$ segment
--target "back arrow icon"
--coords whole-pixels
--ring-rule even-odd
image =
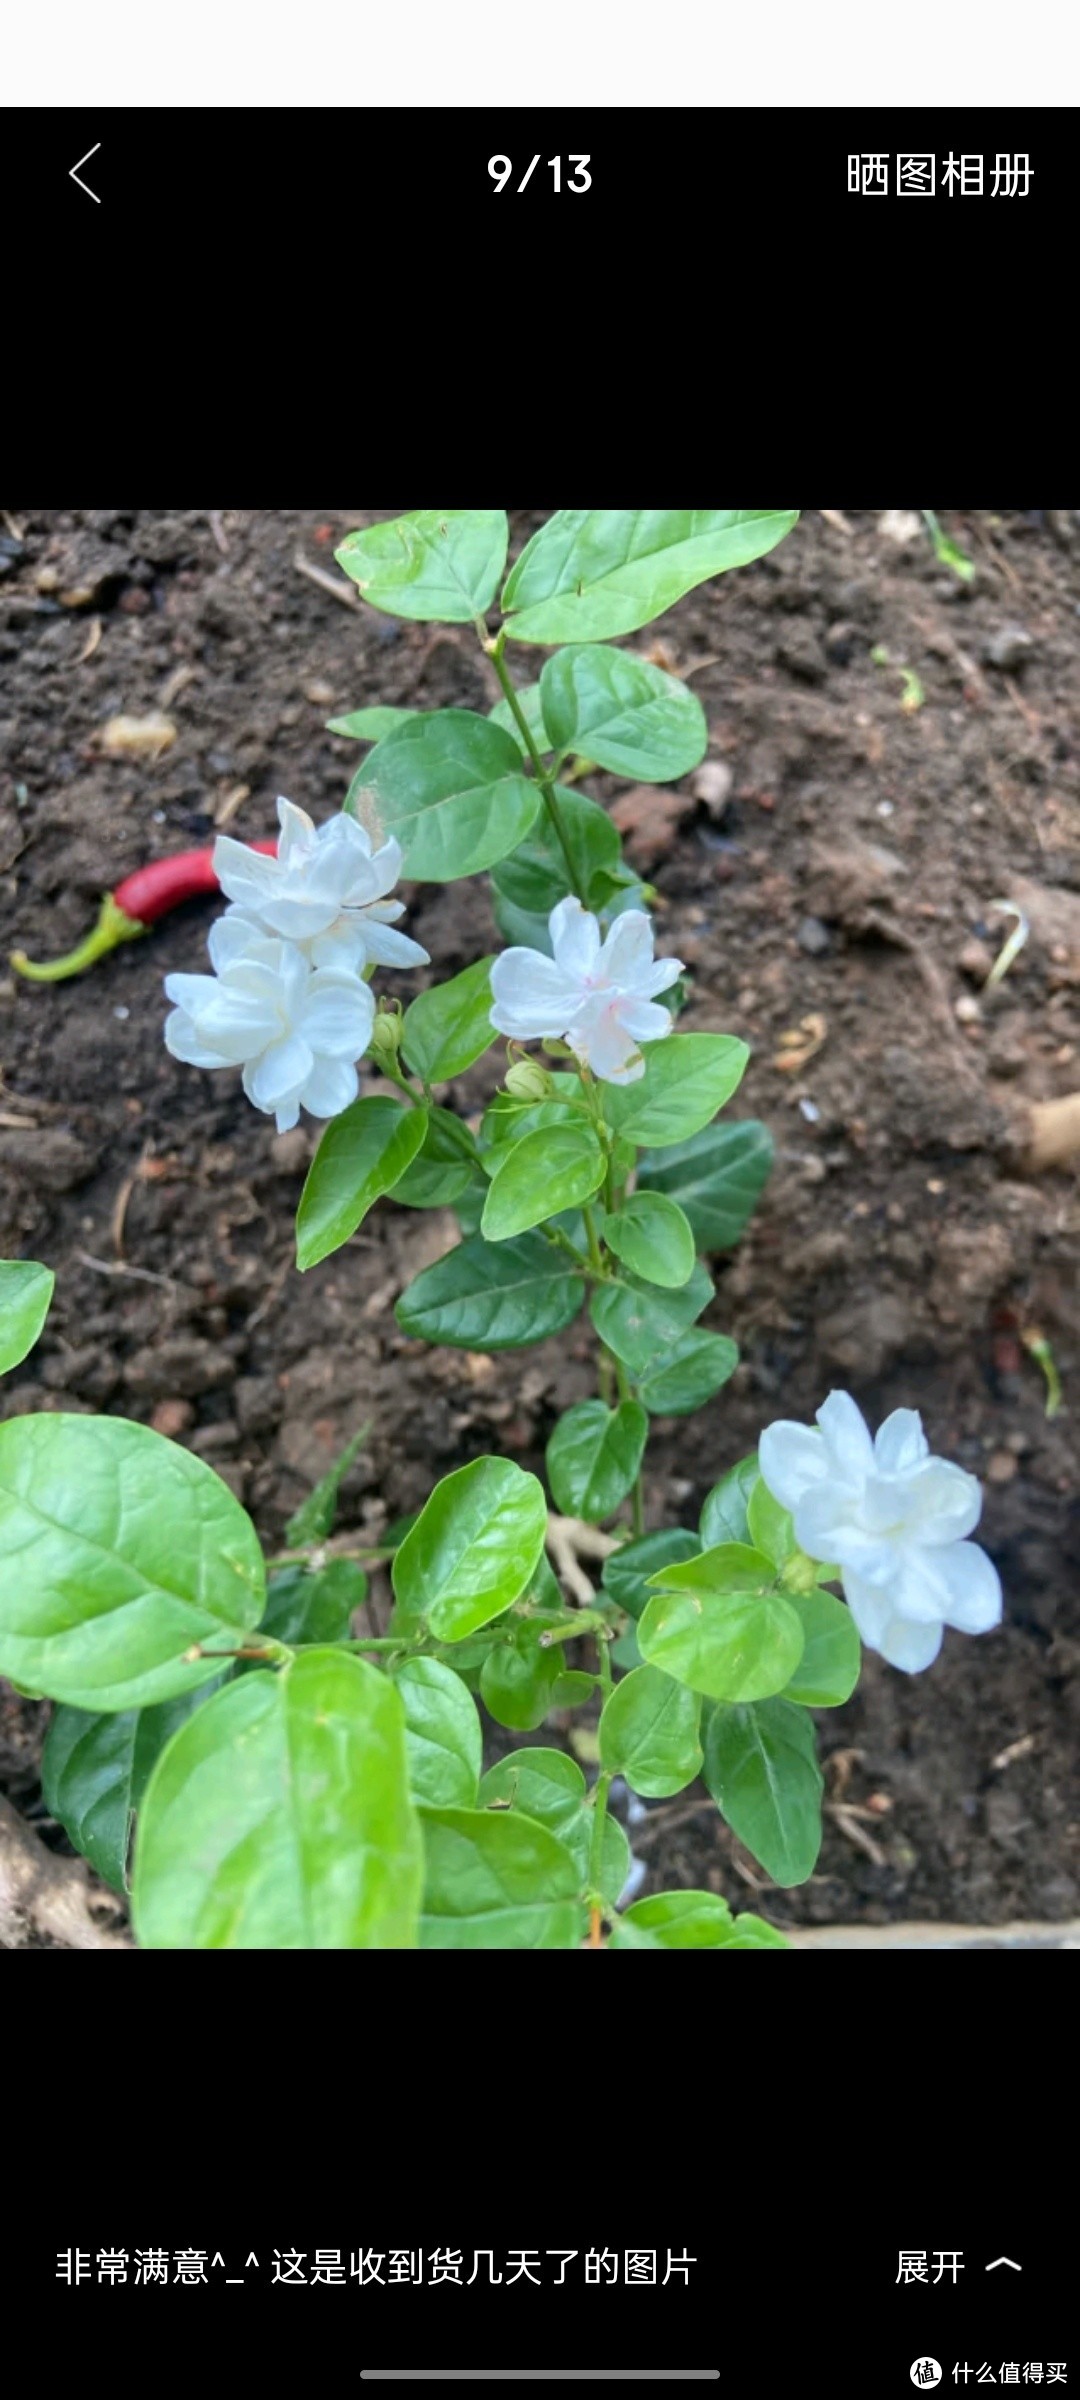
[[[986,2271],[989,2272],[1002,2265],[1008,2266],[1018,2272],[1022,2270],[1018,2263],[1003,2256],[987,2264]]]
[[[100,204],[100,196],[93,193],[89,186],[82,182],[77,170],[89,160],[101,147],[100,141],[91,148],[69,171],[71,178],[94,200],[96,204]]]

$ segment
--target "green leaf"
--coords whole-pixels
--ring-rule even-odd
[[[643,1797],[665,1797],[684,1789],[702,1769],[702,1752],[698,1738],[701,1704],[699,1695],[649,1664],[636,1669],[619,1682],[604,1705],[599,1728],[600,1756],[605,1769],[622,1774],[632,1790]]]
[[[640,1468],[648,1433],[647,1412],[634,1401],[626,1401],[612,1411],[599,1399],[575,1405],[561,1415],[545,1450],[548,1479],[556,1505],[562,1513],[596,1523],[613,1514],[631,1490]]]
[[[548,1827],[514,1811],[425,1809],[422,1813],[425,1860],[425,1885],[420,1931],[420,1947],[448,1949],[576,1948],[585,1931],[585,1912],[579,1897],[579,1870],[573,1855]]]
[[[175,1730],[226,1680],[220,1672],[208,1686],[153,1707],[104,1715],[61,1705],[54,1710],[42,1754],[41,1781],[45,1806],[99,1875],[120,1893],[125,1891],[130,1825],[159,1752]]]
[[[369,604],[384,612],[411,619],[467,623],[491,607],[504,568],[510,535],[505,511],[424,510],[350,534],[334,556]]]
[[[359,1453],[371,1429],[371,1421],[367,1420],[357,1431],[328,1472],[318,1483],[288,1521],[285,1530],[285,1547],[301,1548],[324,1539],[332,1531],[340,1486]]]
[[[482,1732],[476,1705],[460,1676],[444,1663],[431,1658],[416,1658],[399,1665],[392,1680],[404,1707],[409,1784],[415,1800],[430,1806],[471,1808],[475,1805],[482,1760]]]
[[[638,1639],[643,1658],[699,1693],[730,1702],[753,1701],[781,1691],[788,1683],[802,1655],[803,1626],[794,1606],[774,1589],[775,1571],[768,1559],[745,1545],[725,1544],[694,1559],[664,1568],[653,1578],[654,1594],[638,1623]]]
[[[475,1196],[479,1212],[486,1197],[487,1185],[473,1138],[464,1124],[451,1111],[436,1106],[430,1107],[423,1144],[393,1189],[394,1204],[421,1208],[454,1206],[465,1202],[467,1196]]]
[[[480,1670],[480,1694],[491,1716],[502,1726],[516,1730],[533,1730],[543,1722],[553,1705],[553,1690],[563,1668],[557,1647],[541,1650],[535,1640],[522,1649],[511,1643],[496,1644],[488,1651]]]
[[[543,757],[552,747],[547,737],[540,698],[540,686],[537,682],[517,689],[515,695],[538,751]],[[508,732],[524,756],[530,755],[521,736],[509,702],[504,697],[488,711],[489,720]]]
[[[552,1094],[549,1099],[530,1102],[504,1090],[497,1092],[481,1120],[481,1138],[486,1147],[483,1162],[490,1177],[503,1162],[502,1158],[486,1154],[500,1148],[502,1152],[529,1133],[552,1126],[589,1122],[580,1104],[581,1083],[577,1076],[551,1073]]]
[[[544,665],[540,687],[549,747],[584,754],[603,769],[641,782],[674,780],[700,763],[707,748],[707,727],[701,704],[685,684],[643,658],[624,652],[589,645],[561,650]]]
[[[639,1395],[648,1412],[658,1415],[683,1415],[703,1406],[728,1381],[739,1359],[738,1346],[728,1337],[694,1327],[657,1357],[652,1371],[639,1382]]]
[[[301,1564],[288,1566],[270,1577],[266,1608],[257,1630],[289,1645],[332,1644],[348,1638],[352,1614],[365,1602],[368,1578],[353,1559],[333,1559],[315,1572]]]
[[[652,1597],[648,1580],[662,1568],[700,1554],[700,1544],[692,1532],[679,1526],[651,1532],[626,1543],[605,1560],[602,1572],[602,1584],[616,1605],[637,1620]]]
[[[551,1703],[553,1709],[573,1709],[583,1705],[591,1696],[599,1681],[599,1677],[579,1670],[563,1670],[552,1690]]]
[[[600,1228],[609,1249],[636,1275],[663,1288],[679,1288],[687,1284],[695,1263],[695,1243],[691,1226],[681,1207],[667,1198],[645,1191],[635,1192],[618,1211],[605,1216]]]
[[[786,1950],[791,1947],[788,1937],[778,1929],[751,1912],[744,1912],[735,1920],[730,1937],[722,1946],[739,1950],[782,1948]]]
[[[858,1681],[861,1663],[860,1637],[848,1607],[836,1597],[818,1588],[803,1592],[791,1592],[786,1597],[802,1623],[804,1639],[803,1653],[789,1682],[783,1687],[785,1699],[807,1706],[822,1707],[839,1706],[850,1697]]]
[[[535,1233],[493,1248],[480,1236],[471,1237],[418,1276],[399,1299],[394,1313],[404,1332],[416,1338],[477,1351],[493,1351],[524,1346],[564,1330],[581,1310],[585,1288],[583,1279],[567,1264],[565,1254]]]
[[[667,1147],[701,1130],[731,1097],[743,1076],[750,1054],[747,1044],[731,1036],[700,1034],[672,1035],[660,1041],[641,1045],[647,1068],[639,1082],[622,1086],[604,1086],[605,1113],[608,1123],[626,1138],[640,1146]]]
[[[368,741],[379,741],[403,723],[410,721],[421,712],[411,708],[373,705],[327,722],[326,730],[338,735]]]
[[[747,1520],[750,1543],[771,1561],[776,1569],[783,1569],[791,1559],[801,1555],[795,1536],[792,1516],[773,1496],[759,1474],[758,1479],[749,1490],[747,1502]]]
[[[785,1699],[774,1698],[746,1706],[717,1707],[710,1720],[706,1737],[704,1778],[727,1823],[765,1869],[772,1882],[786,1888],[805,1881],[812,1872],[820,1850],[822,1776],[818,1765],[813,1722],[802,1708]]]
[[[737,1241],[751,1215],[772,1167],[774,1142],[765,1125],[750,1119],[707,1126],[689,1140],[673,1144],[658,1154],[647,1152],[639,1162],[639,1188],[666,1195],[679,1203],[687,1215],[698,1247],[709,1254],[730,1247]]]
[[[635,1375],[647,1375],[659,1355],[679,1340],[712,1299],[715,1288],[703,1265],[696,1263],[687,1282],[676,1291],[661,1291],[657,1287],[621,1279],[594,1290],[590,1302],[590,1313],[596,1334]]]
[[[587,1886],[594,1815],[592,1805],[587,1801],[584,1775],[576,1762],[561,1752],[539,1747],[522,1747],[490,1769],[482,1779],[478,1795],[480,1807],[514,1810],[549,1827],[575,1859],[583,1893]],[[600,1890],[613,1907],[626,1885],[630,1861],[629,1842],[616,1820],[606,1816],[600,1876]]]
[[[561,1125],[547,1126],[499,1148],[481,1222],[483,1237],[490,1243],[504,1242],[591,1198],[605,1178],[605,1161],[595,1129],[583,1119]]]
[[[521,773],[521,753],[508,735],[485,718],[463,710],[446,710],[423,715],[390,734],[370,752],[351,784],[345,805],[372,834],[394,835],[403,847],[403,874],[416,881],[446,882],[487,869],[517,846],[531,828],[541,802],[538,787]]]
[[[0,1372],[5,1372],[22,1361],[39,1338],[51,1303],[55,1281],[54,1272],[32,1261],[2,1261],[0,1265]]]
[[[258,1672],[227,1684],[171,1738],[153,1770],[137,1824],[132,1915],[142,1948],[223,1949],[382,1949],[415,1947],[422,1872],[419,1824],[409,1793],[403,1703],[391,1680],[367,1662],[330,1648],[303,1652],[280,1676]]]
[[[605,879],[605,899],[611,878],[621,870],[621,844],[618,830],[603,808],[575,788],[556,785],[555,794],[559,816],[574,872],[572,883],[563,850],[546,807],[542,807],[527,839],[494,867],[491,879],[497,894],[532,921],[541,921],[546,938],[548,916],[554,907],[575,888],[587,895],[591,907],[600,877]]]
[[[0,1425],[0,1553],[9,1563],[0,1585],[0,1672],[73,1706],[110,1712],[164,1700],[207,1683],[220,1669],[208,1660],[184,1661],[192,1645],[239,1646],[263,1613],[266,1569],[254,1525],[226,1485],[203,1461],[144,1426],[119,1418],[56,1413],[19,1418]]]
[[[428,1112],[422,1107],[408,1108],[389,1098],[367,1097],[356,1100],[326,1127],[302,1190],[297,1217],[297,1260],[301,1272],[317,1264],[351,1238],[376,1200],[393,1189],[424,1143]]]
[[[707,1550],[724,1543],[750,1543],[748,1512],[749,1497],[759,1479],[757,1453],[753,1452],[741,1460],[724,1475],[707,1495],[700,1517],[701,1546]]]
[[[396,1603],[391,1631],[412,1630],[423,1621],[440,1641],[458,1642],[498,1616],[526,1591],[547,1535],[546,1499],[539,1480],[504,1458],[482,1457],[441,1479],[393,1558],[392,1577]]]
[[[409,1067],[425,1083],[447,1082],[462,1074],[490,1047],[496,1036],[491,1021],[490,970],[494,960],[489,956],[480,959],[457,976],[418,995],[403,1015],[402,1045]]]
[[[625,1927],[650,1935],[656,1946],[664,1948],[707,1948],[724,1946],[733,1925],[731,1911],[726,1901],[713,1893],[681,1890],[653,1895],[630,1905],[612,1932],[609,1946],[615,1949],[640,1946],[623,1938]]]
[[[511,637],[543,644],[604,641],[648,625],[696,585],[767,553],[793,528],[798,511],[565,510],[556,512],[529,543],[511,570],[501,601]]]

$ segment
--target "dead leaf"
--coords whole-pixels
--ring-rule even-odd
[[[131,756],[157,758],[172,747],[178,737],[175,722],[163,714],[156,712],[141,718],[119,716],[112,718],[101,728],[97,738],[99,748],[108,756]]]
[[[779,1035],[780,1048],[771,1062],[776,1070],[787,1073],[798,1073],[822,1048],[827,1038],[827,1020],[817,1011],[801,1019],[797,1027],[787,1029]]]

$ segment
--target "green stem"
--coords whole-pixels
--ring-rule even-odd
[[[562,852],[571,890],[586,907],[587,895],[580,887],[561,814],[555,794],[553,769],[545,770],[513,684],[503,662],[503,652],[507,636],[504,627],[492,642],[483,634],[483,646],[492,663],[504,695],[531,761],[550,821]]]
[[[611,1772],[602,1771],[598,1777],[593,1796],[594,1817],[591,1836],[588,1874],[590,1895],[595,1895],[596,1904],[601,1905],[600,1885],[601,1881],[604,1833],[608,1796],[613,1777]]]

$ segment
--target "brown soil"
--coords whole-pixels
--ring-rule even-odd
[[[1080,1087],[1080,533],[1075,512],[945,512],[946,525],[977,563],[971,588],[938,564],[923,534],[899,545],[875,511],[807,515],[774,556],[691,596],[642,641],[702,697],[716,766],[711,809],[686,790],[640,821],[663,941],[693,969],[689,1026],[738,1031],[754,1048],[735,1113],[764,1117],[778,1146],[773,1181],[739,1250],[719,1262],[712,1322],[738,1336],[744,1357],[729,1391],[696,1418],[659,1423],[649,1451],[649,1522],[692,1522],[710,1484],[777,1414],[807,1419],[833,1384],[851,1389],[873,1422],[898,1404],[919,1406],[934,1448],[987,1478],[981,1530],[1006,1585],[1005,1627],[976,1641],[951,1633],[936,1667],[911,1679],[868,1657],[855,1700],[818,1718],[831,1809],[818,1874],[793,1894],[768,1888],[694,1788],[633,1833],[658,1883],[705,1883],[781,1922],[1066,1919],[1080,1902],[1074,1735],[1080,1689],[1080,1519],[1074,1426],[1080,1362],[1080,1199],[1074,1170],[1023,1179],[1009,1141],[1016,1106]],[[292,1265],[292,1216],[314,1140],[306,1129],[277,1138],[232,1077],[179,1067],[163,1049],[164,974],[202,968],[210,908],[193,904],[77,982],[50,988],[0,980],[2,1255],[37,1256],[57,1268],[57,1299],[38,1351],[5,1385],[0,1410],[103,1409],[150,1421],[210,1460],[246,1502],[271,1550],[290,1512],[364,1416],[373,1433],[343,1489],[343,1523],[374,1535],[464,1459],[505,1449],[536,1469],[558,1411],[594,1389],[588,1331],[499,1361],[424,1348],[398,1333],[392,1307],[401,1286],[454,1238],[453,1220],[381,1205],[349,1247],[302,1280]],[[299,570],[301,558],[334,578],[333,545],[365,512],[18,512],[0,549],[0,858],[7,948],[49,955],[80,937],[106,887],[146,859],[211,838],[225,813],[241,838],[271,833],[279,790],[323,817],[341,801],[357,748],[323,730],[327,717],[366,702],[487,707],[495,694],[471,633],[350,612]],[[496,941],[483,882],[413,892],[407,925],[447,975]],[[45,1709],[0,1689],[0,1784],[58,1847],[36,1791]],[[155,763],[101,754],[104,721],[162,709],[179,737]],[[1002,896],[1024,902],[1032,935],[1002,984],[981,989],[1008,926],[991,905]],[[1044,1381],[1022,1338],[1036,1327],[1052,1344],[1066,1405],[1048,1420]],[[491,1061],[453,1094],[466,1111],[492,1087]],[[782,1036],[801,1027],[814,1054],[793,1072]],[[920,678],[923,705],[904,708],[902,665]],[[511,655],[520,682],[536,674],[537,652]],[[600,775],[587,788],[611,801],[623,788]],[[541,520],[519,511],[516,543]]]

